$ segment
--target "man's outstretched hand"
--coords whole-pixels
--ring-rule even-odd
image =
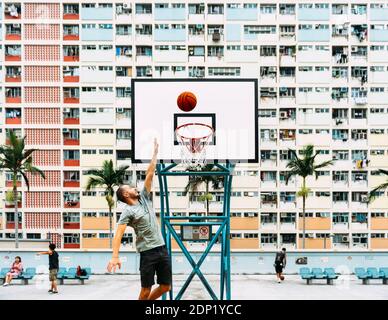
[[[154,155],[155,157],[158,153],[159,144],[158,143],[156,137],[154,140]]]
[[[109,262],[107,268],[108,272],[111,273],[112,271],[115,272],[117,267],[119,268],[117,269],[121,269],[121,263],[119,258],[112,258]]]

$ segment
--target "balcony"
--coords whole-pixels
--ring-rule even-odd
[[[76,159],[65,159],[64,162],[64,166],[80,166],[80,160]]]
[[[155,29],[154,34],[154,41],[173,41],[171,42],[178,41],[186,41],[186,29]]]
[[[169,20],[174,21],[185,20],[186,18],[186,9],[184,8],[155,8],[154,13],[154,20],[157,21]]]
[[[79,26],[77,25],[72,26],[64,25],[63,30],[63,40],[68,41],[78,41],[79,39]]]
[[[6,93],[5,102],[8,103],[21,103],[22,100],[21,95],[21,88],[19,87],[6,87]]]
[[[5,46],[5,61],[21,61],[21,46],[19,45],[11,46],[13,45]]]
[[[79,192],[64,192],[64,208],[80,208],[80,197]]]
[[[66,124],[74,124],[76,125],[80,123],[79,116],[79,109],[73,108],[64,108],[63,111],[63,123]]]
[[[11,25],[6,25],[5,40],[21,40],[21,25],[19,24],[9,24]]]
[[[226,8],[226,20],[231,21],[257,21],[258,17],[258,9],[256,8]]]
[[[80,244],[78,243],[64,243],[64,249],[78,249],[80,248]]]
[[[5,3],[4,8],[4,13],[5,19],[15,20],[16,19],[21,19],[21,4],[19,3]]]
[[[17,124],[21,124],[22,122],[21,109],[6,109],[6,118],[5,123],[8,124],[14,125]]]
[[[63,131],[63,141],[64,145],[79,145],[79,130],[77,129],[70,129],[64,128]]]
[[[15,222],[6,221],[5,228],[6,229],[10,229],[14,230],[15,228]],[[18,226],[19,230],[23,229],[22,228],[22,223],[19,223]]]
[[[63,16],[63,20],[79,20],[79,4],[64,4]]]
[[[73,90],[65,88],[64,89],[64,94],[63,92],[64,98],[64,103],[69,104],[77,104],[80,102],[79,95],[79,89]]]
[[[64,46],[63,53],[64,61],[67,62],[78,62],[79,60],[79,47],[77,46]]]

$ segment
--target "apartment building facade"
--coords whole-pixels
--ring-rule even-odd
[[[388,250],[388,195],[383,191],[371,205],[366,203],[367,192],[387,178],[378,173],[378,169],[388,167],[388,1],[272,1],[183,1],[20,1],[2,1],[0,5],[0,144],[7,144],[10,129],[26,138],[27,148],[38,148],[33,163],[45,171],[47,179],[31,176],[29,193],[19,176],[20,193],[19,236],[30,239],[49,238],[63,249],[103,249],[109,246],[109,219],[103,190],[85,191],[88,170],[101,166],[103,160],[113,159],[115,166],[130,165],[125,180],[141,184],[145,177],[145,165],[131,165],[131,78],[257,78],[259,82],[259,164],[237,165],[232,189],[231,236],[232,249],[273,250],[278,248],[301,249],[302,224],[301,201],[296,195],[302,181],[297,178],[285,184],[286,163],[292,157],[289,148],[297,150],[312,142],[320,152],[317,161],[335,159],[335,165],[320,171],[318,179],[309,178],[307,184],[311,188],[306,209],[306,249],[329,250]],[[197,199],[203,190],[189,196],[184,194],[185,178],[173,178],[170,194],[172,210],[175,215],[206,214],[205,205]],[[5,196],[12,184],[10,173],[3,172],[0,177],[0,238],[13,238],[15,222],[12,205]],[[219,190],[214,190],[209,212],[220,214],[223,196]],[[134,235],[129,227],[123,239],[123,248],[133,249]],[[159,211],[159,198],[155,182],[154,205]],[[114,223],[121,212],[116,208]]]

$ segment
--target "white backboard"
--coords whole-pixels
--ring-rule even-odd
[[[258,90],[257,79],[132,79],[132,159],[134,163],[149,162],[152,156],[153,139],[157,138],[159,145],[158,161],[163,163],[180,162],[181,154],[181,148],[176,140],[175,129],[177,125],[190,122],[199,122],[214,126],[215,131],[214,138],[206,148],[206,157],[209,161],[258,162]],[[196,96],[197,102],[196,106],[191,112],[185,112],[179,109],[177,102],[178,96],[185,91],[191,92]]]

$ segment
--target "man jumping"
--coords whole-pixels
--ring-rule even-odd
[[[172,274],[170,258],[168,254],[158,221],[153,209],[150,195],[152,182],[157,160],[158,144],[155,138],[153,157],[146,173],[144,188],[139,192],[136,187],[128,185],[121,185],[118,189],[116,193],[118,199],[126,204],[121,214],[113,241],[113,248],[112,257],[107,268],[109,272],[116,271],[116,267],[121,268],[121,263],[119,257],[119,249],[121,244],[121,240],[126,228],[127,224],[135,230],[136,236],[136,248],[140,255],[140,265],[141,287],[139,300],[155,300],[170,290],[172,281]],[[157,282],[159,286],[151,291],[154,281],[155,273],[157,276]]]

